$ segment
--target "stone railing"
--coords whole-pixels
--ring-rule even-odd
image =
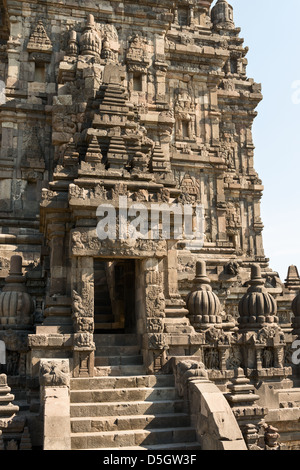
[[[71,450],[70,406],[70,378],[69,361],[64,359],[42,359],[40,362],[40,373],[41,401],[43,412],[44,437],[43,446],[43,450]]]
[[[184,358],[172,358],[172,366],[179,395],[188,401],[192,423],[197,432],[197,439],[203,450],[218,450],[222,451],[227,450],[247,450],[247,447],[236,419],[228,403],[223,394],[214,383],[209,380],[204,365],[197,360]]]

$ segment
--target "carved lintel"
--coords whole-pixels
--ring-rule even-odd
[[[102,255],[116,257],[123,256],[121,257],[151,258],[155,257],[160,258],[167,256],[167,244],[166,240],[157,240],[129,239],[125,240],[117,239],[112,239],[100,240],[97,236],[96,230],[81,230],[77,229],[72,232],[71,238],[72,244],[72,251],[74,256],[97,256]]]

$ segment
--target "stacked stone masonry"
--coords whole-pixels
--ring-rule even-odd
[[[252,127],[262,95],[260,85],[247,76],[247,49],[234,22],[233,9],[225,0],[165,0],[45,1],[0,0],[0,78],[1,82],[0,129],[0,368],[0,435],[0,450],[51,449],[163,449],[266,450],[299,449],[300,387],[298,366],[292,363],[293,343],[300,337],[300,278],[296,266],[290,266],[285,282],[273,271],[264,253],[260,207],[264,187],[254,167]],[[152,206],[159,204],[163,212],[173,205],[183,211],[187,205],[194,215],[201,206],[204,223],[202,239],[176,238],[175,215],[168,236],[149,239],[122,238],[124,224],[118,223],[114,237],[103,240],[98,237],[99,205],[104,212],[113,209],[120,223],[124,201],[137,212],[141,204],[153,223]],[[226,425],[217,424],[221,414]]]

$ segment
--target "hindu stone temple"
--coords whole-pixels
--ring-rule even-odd
[[[300,336],[300,278],[296,266],[290,266],[286,281],[273,271],[263,247],[260,205],[264,187],[254,167],[252,127],[262,95],[260,85],[247,76],[247,49],[234,22],[233,8],[224,0],[88,0],[0,0],[0,373],[0,450],[238,450],[300,450],[300,377],[294,347]],[[200,236],[192,236],[199,221],[199,210],[203,227]],[[115,221],[115,228],[105,226],[103,220]]]

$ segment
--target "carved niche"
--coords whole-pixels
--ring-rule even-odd
[[[240,210],[241,212],[240,204],[237,202],[229,202],[227,203],[226,212],[226,220],[227,232],[229,235],[233,235],[237,233],[237,232],[241,227],[241,215]]]
[[[175,90],[175,101],[174,108],[175,112],[176,128],[176,138],[180,140],[186,139],[190,140],[194,140],[196,138],[195,121],[196,123],[195,104],[191,95],[187,90],[181,89],[180,88]]]
[[[138,34],[134,34],[129,40],[129,47],[126,55],[126,59],[128,67],[128,73],[138,73],[147,74],[147,70],[150,65],[150,58],[148,49],[149,43],[146,37],[144,37]]]
[[[27,48],[28,52],[35,52],[52,53],[53,48],[52,45],[51,41],[48,36],[42,21],[39,21],[37,25],[31,35],[28,43]]]

